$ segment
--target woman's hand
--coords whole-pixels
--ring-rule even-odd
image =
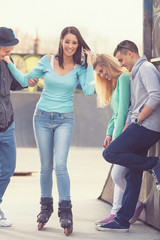
[[[85,55],[86,53],[87,57],[87,62],[88,66],[93,65],[95,59],[95,55],[89,50],[83,49]]]
[[[107,135],[104,141],[104,146],[103,144],[104,148],[105,148],[110,144],[112,140],[112,136],[108,135]]]
[[[30,87],[34,87],[36,84],[37,86],[37,84],[39,81],[39,79],[35,78],[31,79],[30,77],[28,80],[28,84]],[[4,60],[8,65],[11,61],[9,56],[5,56],[3,60]]]
[[[30,77],[28,80],[28,85],[31,87],[33,87],[38,84],[39,80],[40,79],[35,78],[31,79]]]
[[[9,56],[6,56],[2,59],[8,64],[11,62],[11,61]]]

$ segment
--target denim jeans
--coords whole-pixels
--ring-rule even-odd
[[[160,137],[160,133],[145,128],[145,127],[132,123],[129,127],[106,148],[103,152],[103,156],[105,160],[111,163],[116,164],[127,167],[126,178],[127,184],[125,192],[123,197],[122,206],[117,214],[116,220],[121,224],[129,228],[129,221],[134,214],[135,209],[137,201],[139,196],[142,180],[143,171],[151,169],[157,164],[158,157],[147,157],[147,153],[149,148],[158,141]]]
[[[41,190],[41,197],[52,197],[52,192],[53,178],[52,180],[53,168],[55,171],[59,196],[59,201],[66,200],[70,200],[70,180],[69,175],[67,169],[67,159],[72,137],[74,126],[74,116],[73,112],[69,113],[54,113],[47,112],[36,108],[34,116],[33,122],[35,137],[40,156],[41,166],[40,178]]]
[[[13,122],[5,132],[0,132],[0,203],[2,202],[2,198],[8,185],[10,181],[10,178],[13,174],[15,169],[16,163],[16,149],[15,130],[15,123]]]

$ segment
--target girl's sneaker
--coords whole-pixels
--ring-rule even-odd
[[[95,225],[102,225],[107,223],[113,220],[116,216],[115,214],[111,214],[109,217],[102,220],[96,222]]]
[[[10,227],[12,224],[5,216],[1,209],[0,210],[0,226],[3,227]]]

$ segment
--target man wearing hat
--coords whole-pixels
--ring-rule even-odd
[[[16,147],[15,136],[14,125],[15,127],[13,109],[10,98],[10,90],[16,91],[23,89],[23,88],[13,77],[8,69],[7,64],[3,60],[6,55],[10,56],[11,51],[13,50],[15,45],[20,41],[16,38],[12,29],[4,27],[0,27],[0,205],[2,202],[2,198],[10,181],[10,177],[13,175],[15,169],[16,161]],[[7,219],[0,208],[0,226],[7,227],[11,226],[12,223]],[[36,85],[38,80],[34,80],[30,79],[29,81],[29,85],[32,86]]]

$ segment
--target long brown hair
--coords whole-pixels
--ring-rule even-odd
[[[99,65],[99,66],[103,67],[108,70],[107,71],[108,74],[111,78],[111,80],[106,79],[108,78],[103,78],[98,74],[96,74],[96,80],[95,89],[97,94],[98,106],[103,107],[109,104],[110,104],[111,98],[112,93],[116,86],[117,82],[119,76],[124,72],[128,73],[128,71],[121,67],[118,61],[115,57],[110,56],[106,54],[97,54],[96,57],[96,59],[93,65],[94,69]]]
[[[73,56],[73,61],[74,59],[75,64],[82,64],[82,49],[90,50],[89,46],[87,44],[84,40],[79,31],[76,27],[70,26],[65,28],[64,28],[61,33],[60,38],[58,50],[58,54],[57,52],[56,57],[59,63],[59,66],[63,68],[63,50],[62,41],[66,35],[70,33],[76,36],[78,40],[78,46],[77,50]],[[86,69],[87,67],[87,56],[85,55],[84,63],[85,67]]]

